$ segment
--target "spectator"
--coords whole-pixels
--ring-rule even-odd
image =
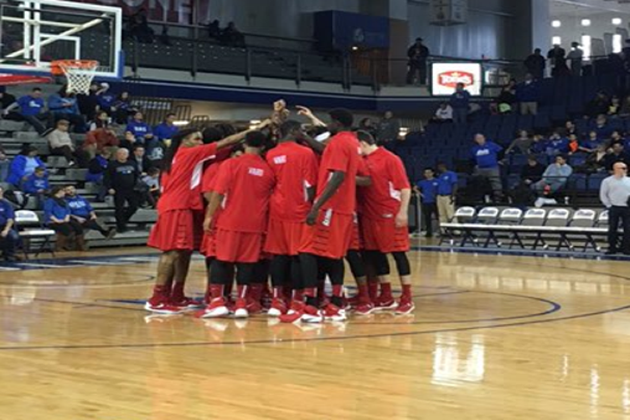
[[[7,109],[16,102],[16,97],[6,92],[6,87],[4,86],[0,86],[0,110],[4,111],[5,110]]]
[[[377,137],[380,144],[396,140],[399,138],[401,125],[399,120],[394,118],[394,115],[392,111],[386,111],[383,119],[379,122],[378,129],[378,135]]]
[[[220,41],[225,44],[229,46],[238,47],[245,47],[245,38],[243,34],[237,29],[234,22],[229,22],[227,27],[221,31]]]
[[[37,131],[39,135],[44,136],[48,134],[52,129],[46,127],[52,125],[52,113],[44,111],[45,107],[44,101],[42,98],[42,92],[41,88],[36,87],[32,89],[30,94],[19,98],[19,100],[4,110],[4,115],[10,114],[13,109],[19,109],[18,114],[20,120],[23,120],[30,124]]]
[[[437,202],[439,220],[441,225],[449,222],[454,219],[455,209],[455,201],[458,189],[458,177],[456,173],[448,170],[446,163],[440,161],[437,166],[438,173]]]
[[[113,106],[116,99],[116,95],[115,95],[109,90],[111,86],[107,83],[101,83],[98,90],[96,94],[97,98],[98,109],[106,112],[111,115]]]
[[[433,121],[439,123],[449,123],[453,121],[453,109],[448,102],[442,102],[436,111],[434,116]]]
[[[529,186],[538,182],[542,179],[543,174],[545,171],[545,167],[539,163],[535,155],[529,155],[527,163],[521,170],[521,182]]]
[[[155,137],[159,140],[171,140],[173,136],[177,133],[179,129],[174,123],[176,119],[176,114],[172,113],[168,113],[165,119],[162,123],[155,127],[154,132]]]
[[[108,148],[117,148],[121,143],[113,130],[108,128],[100,128],[89,132],[83,145],[84,150],[92,156],[96,153]]]
[[[11,163],[9,174],[6,181],[19,189],[21,185],[28,177],[34,173],[37,167],[45,167],[44,163],[38,156],[38,148],[29,144],[24,144],[19,155],[16,156]]]
[[[114,197],[116,223],[118,232],[122,233],[126,231],[128,221],[134,215],[138,208],[139,202],[139,198],[136,193],[135,188],[140,175],[134,161],[129,160],[129,153],[127,149],[121,148],[116,153],[116,160],[110,162],[104,176],[104,184],[108,193]],[[129,205],[125,209],[125,203]]]
[[[150,44],[154,42],[155,35],[153,29],[149,26],[147,17],[145,9],[141,9],[131,17],[128,23],[127,33],[131,39],[135,40],[141,43],[145,43]]]
[[[450,100],[450,104],[453,109],[453,120],[455,124],[466,124],[469,110],[470,100],[470,93],[465,90],[465,85],[462,83],[458,83],[455,91],[452,95]]]
[[[212,39],[218,40],[220,37],[221,33],[220,24],[219,20],[215,20],[208,24],[208,30],[209,38]]]
[[[588,153],[594,153],[604,146],[604,142],[599,138],[597,132],[593,130],[591,130],[588,135],[587,139],[583,141],[579,150]]]
[[[520,109],[521,115],[537,115],[539,95],[540,91],[539,82],[533,78],[533,74],[529,73],[525,75],[525,80],[516,86],[516,97],[520,105]]]
[[[573,169],[567,164],[566,157],[562,155],[557,155],[554,163],[549,165],[543,174],[542,180],[532,185],[533,189],[539,192],[543,192],[546,194],[553,194],[557,192],[565,186],[569,177],[573,174]]]
[[[97,93],[99,89],[99,84],[93,81],[90,86],[88,94],[77,94],[77,101],[80,113],[85,116],[87,121],[93,121],[96,115],[98,103]]]
[[[136,144],[143,144],[139,142],[138,142],[136,138],[132,132],[126,130],[124,138],[120,141],[120,142],[119,146],[128,150],[130,154],[133,153],[133,148],[134,148]]]
[[[136,113],[139,110],[133,106],[130,95],[127,91],[123,91],[118,97],[114,103],[112,108],[113,112],[113,117],[117,124],[126,125],[129,121],[129,117]]]
[[[582,65],[584,53],[580,46],[579,42],[572,42],[571,46],[571,50],[567,57],[571,64],[571,74],[574,76],[581,76],[582,70]]]
[[[569,68],[567,67],[566,60],[566,51],[557,44],[548,52],[547,57],[550,61],[552,69],[552,76],[557,77],[566,76],[570,74]]]
[[[630,164],[630,156],[626,153],[623,142],[616,142],[612,144],[612,152],[606,155],[603,159],[602,163],[605,170],[612,174],[613,172],[613,168],[616,163],[620,162],[626,165]]]
[[[577,129],[574,123],[570,120],[567,120],[565,124],[565,131],[567,136],[573,135],[577,135],[575,136],[580,137],[580,133],[577,132]]]
[[[138,170],[141,175],[145,175],[151,166],[151,161],[147,158],[146,153],[144,146],[140,145],[134,146],[132,159]]]
[[[531,153],[536,155],[545,153],[547,148],[547,141],[543,136],[539,134],[535,134],[532,139],[532,143],[530,149]]]
[[[70,209],[65,199],[65,191],[63,187],[57,186],[52,189],[51,196],[44,204],[44,222],[48,227],[56,232],[55,252],[60,252],[66,250],[70,250],[70,240],[75,239],[79,249],[84,242],[83,229],[77,221],[72,219]]]
[[[49,109],[53,114],[56,120],[63,119],[68,120],[73,127],[75,133],[86,133],[86,123],[84,117],[80,114],[75,94],[67,92],[67,87],[65,84],[58,92],[50,96],[48,100]]]
[[[624,139],[619,130],[614,130],[611,134],[611,135],[609,143],[612,146],[615,142],[619,142],[624,143]]]
[[[0,183],[5,182],[7,182],[7,179],[9,174],[10,164],[10,160],[9,160],[3,147],[0,144]]]
[[[96,230],[100,232],[102,236],[108,240],[114,237],[116,233],[116,229],[112,227],[110,228],[105,227],[99,220],[96,213],[87,199],[77,194],[76,188],[73,186],[67,186],[65,189],[65,199],[70,210],[71,219],[81,225],[82,228],[85,232],[89,230]],[[84,242],[82,244],[77,243],[79,250],[86,251],[87,249]]]
[[[568,139],[569,145],[568,143],[569,154],[572,155],[577,152],[578,152],[580,147],[577,135],[573,134],[568,135]]]
[[[4,260],[8,262],[12,262],[16,261],[16,248],[19,241],[19,236],[15,229],[15,215],[13,206],[9,201],[4,198],[4,191],[2,187],[0,187],[0,249],[3,253]]]
[[[160,185],[159,181],[160,173],[160,169],[156,167],[152,167],[148,169],[146,176],[145,174],[141,179],[141,191],[143,195],[141,202],[143,206],[146,202],[153,208],[155,208],[160,195]]]
[[[621,104],[619,96],[615,95],[611,98],[611,102],[608,109],[607,115],[610,117],[614,117],[618,116],[621,112]]]
[[[494,198],[497,202],[502,196],[502,185],[499,168],[498,158],[498,154],[503,150],[501,146],[491,141],[488,141],[483,134],[477,134],[475,137],[476,146],[473,147],[472,152],[476,165],[475,172],[475,176],[487,179],[491,186]]]
[[[68,132],[70,122],[64,119],[61,119],[57,121],[55,130],[48,135],[48,139],[51,150],[51,154],[65,157],[70,167],[76,164],[81,168],[85,168],[88,160],[84,151],[76,148]]]
[[[41,209],[50,188],[49,184],[48,175],[45,167],[39,167],[24,181],[21,189],[25,194],[22,204],[23,207],[26,208],[31,198],[34,198],[36,209]]]
[[[408,63],[407,84],[413,84],[416,80],[421,85],[426,85],[427,79],[427,60],[430,54],[428,47],[424,46],[422,38],[417,38],[415,43],[409,48],[407,54],[409,59]]]
[[[89,131],[93,131],[97,129],[106,128],[108,128],[110,124],[110,118],[107,112],[105,111],[99,111],[96,115],[96,117],[90,125],[89,130]]]
[[[526,130],[521,130],[518,134],[519,136],[512,142],[508,148],[505,153],[506,155],[513,152],[518,152],[525,155],[529,154],[533,141],[529,134]]]
[[[513,105],[516,101],[516,88],[517,84],[515,79],[511,79],[507,85],[503,87],[501,92],[497,99],[498,106],[498,110],[500,114],[507,114],[511,113],[513,109]]]
[[[151,126],[143,121],[143,115],[139,110],[133,116],[133,118],[126,127],[126,131],[132,133],[138,143],[143,144],[154,137],[153,132]]]
[[[569,140],[565,137],[562,136],[559,129],[556,129],[550,137],[547,143],[546,155],[551,156],[555,156],[561,154],[565,154],[569,152]]]
[[[613,132],[613,128],[609,125],[607,119],[605,115],[601,114],[597,118],[595,122],[591,126],[591,130],[595,131],[599,138],[609,138]]]
[[[534,53],[527,57],[525,61],[525,66],[528,73],[532,74],[535,79],[540,80],[544,78],[544,72],[546,65],[545,58],[542,56],[540,48],[535,48]]]
[[[593,118],[596,118],[600,115],[605,115],[608,111],[610,102],[604,91],[599,91],[595,98],[586,105],[585,112],[586,116]]]
[[[626,255],[630,255],[630,210],[629,206],[630,192],[630,180],[627,176],[628,170],[627,164],[618,161],[613,168],[613,175],[605,179],[602,183],[600,189],[600,198],[605,207],[609,210],[608,241],[609,247],[606,255],[613,255],[619,252],[619,235],[620,221],[623,228],[623,234],[621,244],[621,251]]]
[[[99,191],[97,195],[97,201],[103,201],[107,193],[107,191],[104,186],[104,175],[107,170],[112,154],[110,148],[105,148],[100,151],[98,155],[89,162],[88,167],[88,172],[86,176],[86,182],[90,182],[94,183],[99,187]]]
[[[424,227],[427,239],[433,237],[433,219],[439,220],[438,215],[437,198],[439,182],[435,177],[435,171],[431,168],[426,168],[424,171],[424,180],[417,183],[416,192],[420,194],[422,205],[422,216]]]
[[[151,166],[161,167],[162,161],[167,148],[167,144],[170,144],[172,137],[179,131],[178,127],[174,124],[176,116],[175,114],[169,113],[164,122],[157,126],[154,131],[155,138],[148,142],[147,143],[147,157],[151,162]]]

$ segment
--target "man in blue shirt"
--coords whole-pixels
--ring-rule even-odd
[[[99,109],[108,112],[108,115],[112,111],[112,107],[116,99],[116,95],[109,91],[110,87],[108,83],[100,83],[100,89],[96,93],[96,98]]]
[[[559,131],[557,129],[549,139],[547,143],[546,153],[550,156],[555,156],[561,154],[565,154],[569,152],[569,140],[565,137],[561,136]]]
[[[126,127],[126,131],[132,133],[136,139],[137,142],[141,144],[145,144],[145,142],[150,140],[154,138],[153,132],[151,126],[143,121],[143,114],[139,111],[134,114],[133,118]]]
[[[46,198],[46,195],[50,189],[48,175],[45,167],[40,166],[36,168],[33,174],[28,177],[22,186],[22,190],[25,194],[23,205],[25,209],[31,197],[35,198],[35,209],[41,209]]]
[[[176,114],[170,113],[165,118],[164,122],[155,127],[154,134],[158,140],[164,141],[171,140],[178,131],[178,127],[174,123],[176,118]]]
[[[438,220],[438,212],[436,199],[437,195],[439,182],[435,178],[435,174],[433,168],[426,168],[424,171],[424,180],[419,181],[417,184],[416,192],[420,194],[422,201],[422,216],[427,239],[433,237],[433,219]]]
[[[116,233],[116,229],[112,227],[108,228],[102,225],[90,203],[83,197],[77,194],[76,188],[73,186],[67,186],[65,189],[66,194],[65,199],[70,209],[71,218],[79,223],[85,231],[92,229],[100,232],[108,240],[114,237]]]
[[[8,107],[4,110],[4,115],[8,115],[12,110],[20,108],[16,113],[21,116],[21,118],[35,128],[36,131],[42,136],[46,136],[52,129],[46,127],[52,127],[53,123],[53,115],[49,112],[45,112],[45,103],[42,97],[42,90],[38,86],[32,89],[30,94],[21,97],[13,104]]]
[[[450,104],[453,109],[453,122],[456,124],[466,124],[469,110],[470,97],[470,93],[465,90],[465,85],[462,83],[458,83],[456,86],[456,91],[451,95]]]
[[[437,200],[438,213],[440,224],[447,223],[453,219],[455,212],[455,199],[458,187],[458,177],[456,173],[448,170],[446,163],[440,162],[437,166],[438,171]]]
[[[539,94],[540,89],[539,86],[539,82],[535,80],[531,73],[527,73],[524,81],[516,86],[516,96],[520,106],[521,115],[536,115],[538,106]]]
[[[0,250],[2,250],[5,261],[16,261],[15,252],[19,237],[15,229],[13,229],[15,225],[15,216],[13,207],[4,197],[4,191],[0,186]]]
[[[475,137],[476,146],[472,147],[472,154],[476,164],[474,175],[488,180],[491,186],[494,198],[497,202],[502,198],[502,184],[500,175],[498,154],[504,149],[497,144],[487,140],[483,134],[477,134]]]

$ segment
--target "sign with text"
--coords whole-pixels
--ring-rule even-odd
[[[473,96],[480,96],[482,92],[482,69],[481,64],[475,63],[432,63],[432,79],[431,90],[433,95],[438,96],[449,96],[454,93],[457,83],[463,83],[467,91]]]

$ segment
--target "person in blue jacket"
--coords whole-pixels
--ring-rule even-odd
[[[93,208],[87,199],[77,194],[76,188],[70,185],[65,188],[65,199],[70,209],[71,219],[77,221],[83,227],[84,231],[91,230],[97,230],[108,240],[112,238],[116,233],[116,229],[112,227],[108,228],[101,224]]]
[[[111,116],[112,107],[116,99],[116,95],[109,91],[110,85],[107,83],[100,83],[100,89],[97,91],[96,96],[97,102],[99,109],[108,112]]]
[[[491,186],[494,198],[497,202],[502,196],[502,184],[500,175],[498,154],[504,149],[500,146],[492,141],[488,141],[484,135],[480,133],[474,136],[476,145],[472,148],[472,153],[476,166],[474,175],[487,179]]]
[[[71,217],[71,211],[69,206],[65,199],[65,187],[57,186],[52,189],[50,198],[44,203],[44,222],[48,227],[56,232],[55,252],[69,250],[70,240],[75,239],[79,249],[85,249],[85,241],[83,228],[80,223]]]
[[[177,116],[173,113],[169,113],[165,119],[162,123],[155,127],[154,133],[157,138],[162,141],[171,140],[175,134],[179,131],[178,127],[174,123]]]
[[[47,135],[52,129],[53,121],[53,117],[50,112],[46,112],[44,99],[42,97],[42,90],[38,86],[32,89],[30,94],[20,97],[15,103],[10,105],[3,111],[4,115],[8,115],[15,109],[19,109],[17,112],[21,119],[29,123],[42,136]]]
[[[139,111],[133,115],[133,119],[129,123],[126,128],[126,132],[132,133],[136,139],[136,142],[142,144],[153,139],[154,137],[153,131],[150,125],[143,121],[143,114]]]
[[[23,205],[24,208],[32,197],[35,199],[37,209],[41,209],[45,196],[48,192],[49,188],[49,182],[46,168],[42,166],[37,168],[33,174],[28,177],[22,186],[22,190],[25,194],[25,199]]]
[[[453,120],[454,124],[466,124],[469,111],[470,99],[471,96],[469,92],[465,90],[465,85],[462,83],[458,83],[456,86],[456,91],[451,95],[450,104],[453,110]]]
[[[2,250],[4,259],[7,261],[15,261],[16,259],[15,255],[16,247],[19,241],[19,236],[15,229],[15,213],[12,204],[4,198],[4,190],[0,186],[0,250]]]
[[[75,133],[86,133],[86,122],[84,117],[80,113],[76,96],[72,93],[67,93],[67,87],[65,84],[58,92],[50,96],[48,100],[48,107],[53,114],[56,120],[65,119],[69,121],[73,127]]]
[[[9,174],[6,181],[19,189],[22,184],[28,177],[34,173],[36,168],[46,166],[42,160],[38,156],[38,148],[29,144],[24,144],[19,155],[16,156],[11,163],[9,170]]]

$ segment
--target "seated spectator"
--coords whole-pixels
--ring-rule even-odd
[[[85,118],[80,113],[76,97],[73,93],[68,93],[66,84],[58,92],[50,96],[48,100],[48,105],[56,120],[64,119],[69,121],[72,125],[75,133],[86,133],[86,125]]]
[[[126,127],[126,131],[132,133],[135,138],[137,143],[141,144],[145,144],[146,141],[151,139],[154,137],[153,132],[151,126],[143,121],[143,114],[138,111],[133,116],[133,118]]]
[[[520,104],[520,111],[521,115],[536,115],[537,113],[540,92],[539,82],[535,80],[531,73],[527,73],[524,81],[516,86],[516,99]]]
[[[569,177],[573,174],[573,169],[567,164],[566,157],[562,155],[557,155],[555,163],[549,165],[543,174],[542,180],[532,185],[533,189],[539,192],[543,192],[546,194],[553,194],[557,192],[565,186]]]
[[[616,142],[620,142],[622,143],[624,142],[624,138],[619,130],[615,130],[611,133],[610,140],[608,141],[608,145],[609,143],[612,147],[612,144]]]
[[[154,132],[155,137],[160,140],[171,140],[176,133],[180,130],[174,123],[176,119],[176,115],[172,113],[168,113],[165,119],[162,123],[155,127]]]
[[[612,152],[605,155],[601,162],[605,170],[612,173],[614,164],[621,162],[630,165],[630,157],[625,150],[623,142],[616,142],[612,144]]]
[[[126,131],[124,137],[120,142],[120,148],[124,148],[128,150],[130,154],[133,153],[133,150],[136,144],[144,144],[139,142],[138,143],[137,139],[133,133],[129,131]]]
[[[148,168],[147,174],[141,177],[141,188],[139,192],[143,193],[142,194],[141,205],[145,205],[146,202],[150,207],[155,208],[160,195],[160,184],[159,180],[160,174],[160,169],[155,167]]]
[[[138,109],[132,105],[130,96],[127,91],[123,91],[118,97],[114,103],[112,108],[113,112],[113,117],[117,124],[123,125],[128,123],[130,117],[138,111]]]
[[[65,200],[65,191],[64,187],[57,186],[52,189],[51,195],[44,205],[44,222],[48,227],[56,232],[55,252],[60,252],[66,250],[70,250],[70,242],[74,239],[79,249],[85,249],[84,233],[81,224],[75,220],[71,218],[71,213],[69,205]]]
[[[595,121],[591,125],[590,130],[595,131],[599,138],[609,138],[612,133],[613,129],[608,123],[606,116],[602,114],[597,117]]]
[[[55,130],[48,135],[48,139],[52,155],[64,156],[70,167],[76,164],[81,168],[85,168],[88,160],[84,151],[76,148],[68,132],[70,123],[66,119],[61,119],[57,121]]]
[[[529,154],[533,141],[529,134],[526,130],[522,130],[518,132],[518,137],[512,142],[508,148],[505,153],[507,154],[515,152],[526,155]]]
[[[15,108],[17,111],[18,120],[22,120],[28,123],[42,136],[47,135],[51,129],[53,117],[51,113],[45,111],[45,103],[42,97],[42,92],[41,88],[36,87],[32,89],[30,94],[19,98],[16,102],[8,107],[4,111],[4,116],[9,115]]]
[[[146,153],[145,146],[138,144],[133,147],[133,153],[130,160],[136,163],[135,164],[139,173],[142,175],[146,175],[147,171],[151,166],[151,161],[147,158]]]
[[[80,113],[85,116],[87,121],[91,121],[95,120],[98,105],[97,94],[99,90],[100,86],[97,82],[92,82],[90,86],[88,94],[77,94],[77,101]]]
[[[15,215],[13,206],[9,201],[4,198],[4,191],[2,187],[0,187],[0,250],[2,250],[4,260],[8,262],[12,262],[16,261],[16,248],[19,241],[19,236],[15,229]]]
[[[222,30],[220,37],[220,41],[225,44],[230,46],[237,47],[245,47],[245,38],[243,34],[237,29],[234,22],[229,22],[228,26]]]
[[[209,38],[218,40],[220,37],[221,33],[220,24],[219,20],[215,19],[215,20],[208,24],[208,32]]]
[[[565,124],[565,133],[567,136],[567,137],[571,135],[572,134],[574,134],[579,137],[580,135],[581,134],[577,132],[577,129],[573,121],[568,120]]]
[[[86,182],[91,182],[97,184],[100,188],[100,189],[97,195],[97,201],[103,202],[107,192],[104,186],[104,181],[103,179],[112,155],[111,149],[105,148],[100,151],[98,155],[89,162],[88,167],[88,172],[86,176]]]
[[[532,143],[530,147],[530,152],[537,155],[540,154],[546,153],[547,147],[547,140],[543,136],[539,134],[535,134],[532,138]]]
[[[588,153],[593,153],[603,147],[605,143],[598,135],[596,131],[589,131],[588,138],[583,141],[579,150]]]
[[[3,147],[0,144],[0,182],[7,182],[8,175],[9,175],[10,164],[10,160],[9,160]]]
[[[25,194],[22,205],[25,208],[31,199],[35,199],[35,207],[40,210],[50,189],[48,175],[45,167],[38,167],[32,175],[31,175],[24,181],[21,189]]]
[[[110,85],[107,83],[101,83],[98,92],[96,93],[97,99],[98,109],[106,112],[111,116],[113,105],[116,99],[116,95],[110,91]]]
[[[89,131],[93,131],[97,129],[105,128],[109,128],[110,124],[110,118],[107,112],[105,111],[100,111],[96,114],[96,118],[92,122],[89,127]]]
[[[110,228],[105,227],[99,220],[94,210],[88,200],[78,195],[75,186],[67,186],[65,189],[65,199],[70,210],[71,219],[79,224],[86,233],[89,230],[96,230],[100,232],[102,236],[108,240],[114,237],[116,233],[116,229],[112,227]],[[77,244],[82,252],[88,250],[83,241],[83,248],[81,248],[81,244],[77,243]]]
[[[19,155],[16,156],[11,163],[7,180],[7,182],[18,188],[20,188],[22,184],[28,177],[34,173],[36,168],[45,166],[44,162],[38,157],[38,148],[29,144],[24,144]]]
[[[588,103],[585,108],[585,115],[591,118],[596,118],[600,115],[606,115],[609,109],[610,102],[605,92],[600,91],[593,100]]]
[[[448,102],[442,102],[436,111],[432,121],[439,123],[449,123],[453,121],[453,109]]]
[[[500,94],[497,99],[498,106],[498,110],[500,114],[510,114],[513,110],[513,106],[516,101],[516,79],[512,78],[507,85],[503,87]]]
[[[5,110],[7,109],[16,102],[16,97],[6,92],[6,87],[4,86],[0,86],[0,110],[4,111]]]
[[[565,154],[569,152],[569,140],[561,135],[560,130],[554,130],[554,133],[550,137],[547,144],[546,154],[550,156],[555,156],[561,154]]]
[[[121,143],[114,131],[108,128],[101,128],[88,132],[86,139],[83,145],[84,150],[92,156],[104,149],[115,148],[119,147]]]
[[[618,116],[621,112],[621,102],[619,96],[615,95],[611,98],[611,102],[608,108],[608,110],[607,115],[610,117],[614,117]]]
[[[529,155],[528,158],[527,164],[522,168],[520,177],[522,182],[527,185],[531,185],[536,183],[540,181],[545,171],[545,167],[538,161],[535,155]]]
[[[579,152],[580,145],[576,134],[570,134],[568,137],[569,145],[568,143],[569,154],[572,155],[575,153]]]

